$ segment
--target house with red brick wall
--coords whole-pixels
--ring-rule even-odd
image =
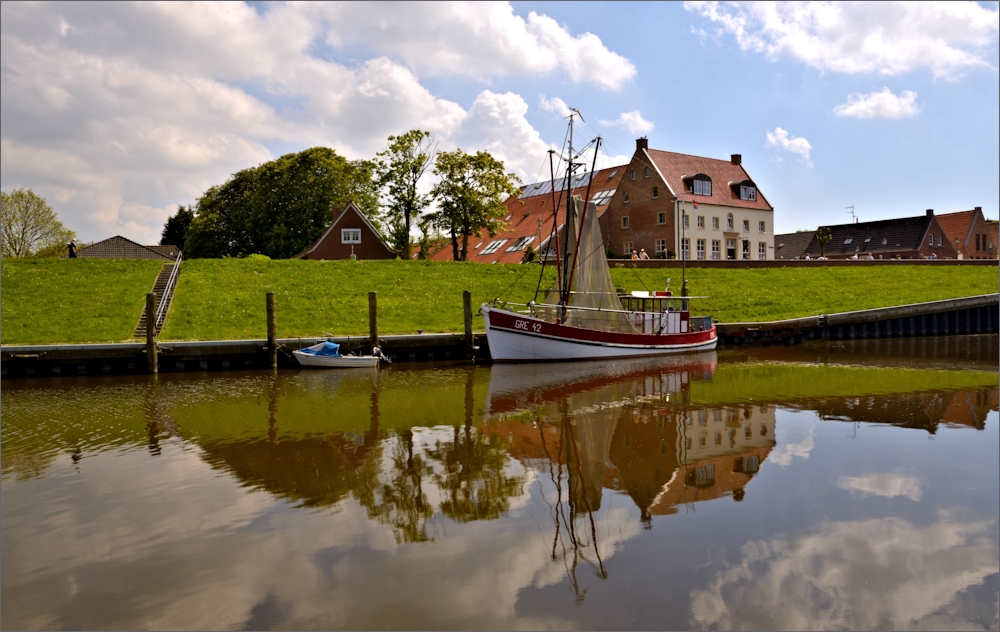
[[[958,253],[934,213],[933,209],[927,209],[925,215],[901,218],[827,226],[833,239],[822,248],[822,253],[827,259],[867,259],[870,254],[875,259],[931,259],[955,259]],[[817,258],[822,255],[814,234],[802,257]]]
[[[648,148],[647,138],[636,140],[636,151],[624,171],[620,185],[602,219],[602,228],[609,248],[622,257],[630,257],[632,252],[646,251],[651,257],[687,254],[688,259],[725,260],[773,260],[773,209],[743,166],[741,154],[733,154],[728,161]]]
[[[971,210],[938,215],[937,219],[948,239],[956,248],[959,258],[966,259],[997,259],[997,244],[990,234],[989,227],[980,207],[976,207]]]
[[[555,181],[547,180],[522,186],[519,194],[504,202],[508,213],[504,216],[505,228],[492,237],[484,236],[480,237],[470,236],[467,260],[482,263],[520,263],[528,246],[540,253],[555,254],[555,244],[551,239],[552,234],[562,234],[565,221],[568,196],[577,195],[584,199],[589,192],[589,199],[595,203],[599,218],[606,212],[624,173],[622,165],[573,176],[567,194],[567,184],[564,177]],[[454,256],[450,244],[431,255],[431,260],[452,260]]]
[[[334,210],[332,223],[313,245],[292,257],[299,259],[314,259],[325,260],[348,259],[353,253],[358,260],[393,259],[398,255],[385,241],[379,232],[353,202],[348,202],[343,211]]]

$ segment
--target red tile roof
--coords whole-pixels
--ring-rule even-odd
[[[147,259],[172,261],[177,259],[176,248],[172,257],[165,252],[161,252],[162,246],[144,246],[121,236],[115,236],[78,250],[77,256],[81,258],[128,259]]]
[[[975,210],[957,212],[937,215],[938,222],[951,242],[954,246],[956,238],[960,240],[960,245],[965,245],[970,236],[972,226],[976,216],[977,210]]]
[[[525,249],[507,251],[522,239],[534,238],[529,244],[536,249],[548,239],[552,231],[553,219],[553,203],[551,191],[543,194],[529,195],[535,190],[535,183],[521,187],[522,196],[509,198],[505,203],[508,208],[507,227],[492,238],[471,236],[469,240],[469,253],[466,260],[483,263],[520,263]],[[625,171],[624,165],[596,171],[589,196],[593,199],[601,192],[616,190]],[[559,228],[565,223],[566,193],[557,191],[556,200],[560,207],[557,222]],[[433,260],[452,260],[452,248],[448,246],[431,255]],[[571,195],[585,196],[588,190],[585,185],[571,190]],[[603,203],[598,206],[599,217],[607,208],[611,197],[606,197]],[[490,244],[502,240],[507,240],[494,250],[483,254]],[[536,190],[551,190],[544,185]],[[549,182],[537,183],[545,185]]]
[[[752,179],[741,165],[732,164],[731,160],[721,160],[652,149],[646,149],[647,153],[674,194],[679,195],[686,190],[684,186],[683,177],[704,174],[712,179],[712,196],[698,196],[694,199],[701,203],[765,210],[773,210],[758,187],[756,201],[739,199],[739,189],[734,190],[729,186],[730,182],[737,183]],[[686,199],[692,199],[692,194],[688,193]]]

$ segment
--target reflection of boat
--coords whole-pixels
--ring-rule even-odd
[[[557,287],[548,290],[542,303],[529,302],[519,311],[483,304],[482,309],[492,360],[502,362],[577,360],[650,356],[716,349],[717,341],[716,329],[710,317],[690,318],[689,313],[690,296],[673,297],[669,291],[619,294],[611,277],[594,202],[583,203],[579,196],[567,196],[561,246],[555,194],[556,185],[553,181],[553,226],[549,243],[554,244],[557,263]],[[575,168],[582,166],[572,147],[572,129],[575,113],[570,115],[569,144],[565,192],[570,192]],[[600,144],[598,137],[594,150],[596,159]],[[543,271],[548,257],[543,255]]]
[[[301,349],[292,351],[294,356],[302,367],[330,368],[358,368],[377,367],[380,359],[380,352],[376,349],[376,354],[369,356],[346,356],[339,354],[339,344],[326,341]]]

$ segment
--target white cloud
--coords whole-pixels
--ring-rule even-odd
[[[814,440],[815,428],[811,426],[805,427],[801,425],[790,425],[782,427],[782,435],[778,436],[778,444],[768,455],[768,461],[783,467],[789,467],[795,458],[806,461],[815,445]]]
[[[369,157],[384,146],[386,136],[417,127],[435,132],[443,149],[491,150],[522,178],[532,175],[548,147],[525,118],[528,107],[518,94],[485,90],[468,106],[434,96],[417,74],[475,74],[482,79],[514,73],[561,73],[572,82],[596,81],[601,88],[615,89],[635,75],[634,67],[590,34],[574,35],[545,16],[515,17],[509,5],[446,5],[434,11],[408,5],[269,5],[262,13],[243,3],[177,5],[152,3],[91,5],[3,3],[2,10],[2,157],[2,187],[27,186],[54,202],[61,220],[88,242],[118,233],[145,243],[156,243],[165,217],[180,203],[191,203],[209,186],[223,182],[232,172],[275,158],[274,151],[294,151],[317,145],[328,145],[349,158]],[[315,45],[329,35],[337,47],[355,42],[376,52],[350,64],[318,55]],[[342,36],[347,19],[359,35]]]
[[[609,50],[596,35],[589,33],[574,35],[550,17],[530,11],[527,20],[516,15],[508,2],[474,3],[455,2],[436,4],[432,11],[423,3],[402,3],[387,5],[356,3],[341,3],[316,9],[332,24],[326,39],[329,44],[338,48],[359,45],[398,59],[421,74],[436,75],[448,74],[469,76],[480,80],[513,74],[560,74],[573,83],[590,83],[604,90],[618,90],[636,75],[635,67],[628,59]]]
[[[890,498],[901,496],[917,502],[922,498],[921,479],[911,476],[896,472],[886,472],[884,473],[874,473],[861,476],[845,476],[838,479],[837,486],[848,491],[857,492],[864,496],[875,495]]]
[[[997,40],[999,11],[973,2],[880,2],[876,3],[792,2],[686,2],[685,6],[716,24],[719,32],[732,34],[742,49],[765,53],[771,57],[790,56],[818,69],[847,73],[876,72],[887,75],[894,75],[925,67],[936,77],[951,77],[968,69],[989,66],[986,56]]]
[[[807,164],[811,164],[810,158],[810,154],[812,147],[806,138],[800,137],[790,136],[788,132],[780,127],[776,127],[774,131],[766,131],[766,147],[776,147],[797,155]]]
[[[865,119],[876,118],[887,118],[894,119],[914,116],[920,111],[920,107],[915,104],[917,93],[909,90],[903,92],[898,96],[894,95],[888,87],[884,87],[882,91],[865,94],[856,93],[849,95],[847,103],[839,105],[833,110],[835,115]]]
[[[720,572],[707,588],[692,592],[693,627],[720,629],[876,629],[975,629],[967,613],[952,605],[957,595],[997,572],[998,556],[994,539],[996,521],[972,521],[941,511],[934,523],[924,526],[896,518],[827,523],[813,533],[800,537],[751,542],[744,546],[742,563]]]
[[[569,106],[560,98],[558,97],[547,98],[543,93],[539,100],[541,108],[545,111],[555,113],[563,117],[569,116],[570,112]]]
[[[644,134],[650,132],[654,127],[655,124],[643,118],[639,110],[634,110],[621,113],[618,118],[612,121],[600,120],[601,125],[610,126],[623,127],[633,134]]]

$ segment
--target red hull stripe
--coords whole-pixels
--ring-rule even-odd
[[[710,342],[716,338],[715,325],[709,330],[679,334],[632,334],[600,331],[550,323],[532,317],[496,310],[490,310],[490,328],[533,337],[552,339],[588,345],[639,348],[658,348],[695,345]]]

